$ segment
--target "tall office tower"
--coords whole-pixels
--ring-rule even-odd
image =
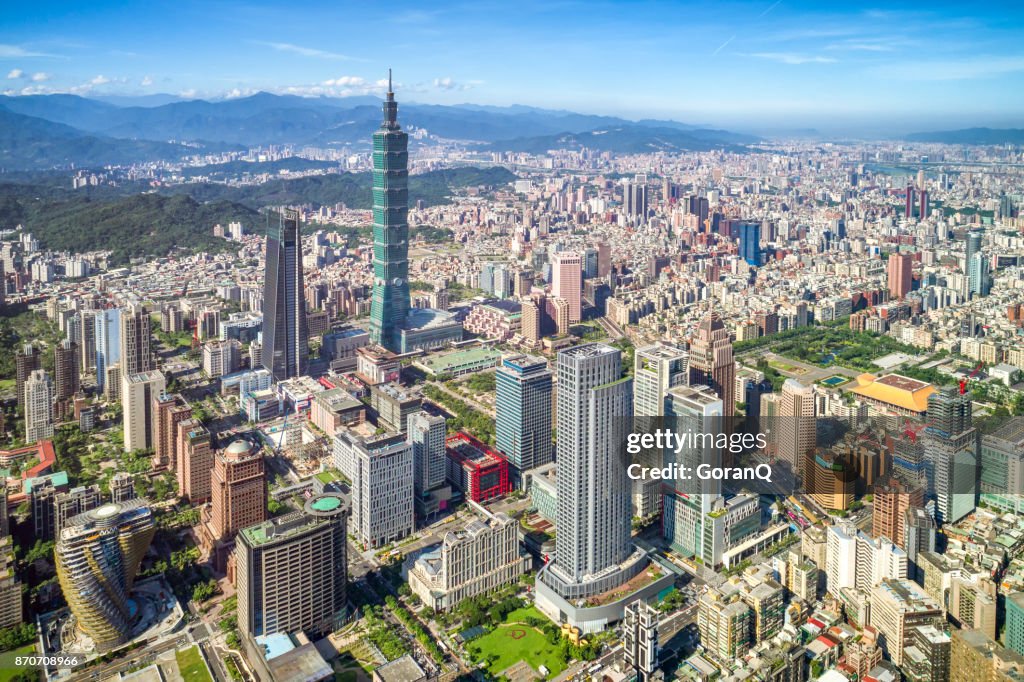
[[[258,446],[254,446],[245,439],[238,439],[215,456],[211,479],[211,524],[217,540],[228,542],[242,528],[260,523],[267,518],[267,487],[264,458]]]
[[[71,398],[80,390],[79,352],[77,344],[73,341],[65,340],[55,348],[55,362],[54,366],[55,374],[55,392],[54,397],[58,413],[63,417],[69,411]]]
[[[584,279],[591,279],[597,277],[598,267],[598,253],[597,248],[589,247],[584,250],[583,259],[583,275]]]
[[[785,380],[781,391],[778,415],[774,421],[779,458],[789,463],[792,472],[809,478],[809,460],[813,459],[816,447],[816,404],[814,386],[805,386],[796,380],[791,378]]]
[[[991,293],[992,280],[990,263],[982,252],[977,252],[971,256],[968,266],[968,285],[970,297],[982,297],[987,296]]]
[[[25,385],[32,373],[40,368],[40,352],[30,343],[24,345],[15,355],[16,377],[16,384],[17,402],[19,406],[25,406]]]
[[[137,498],[132,475],[126,472],[117,472],[111,479],[109,484],[111,501],[115,503],[128,501]]]
[[[929,214],[929,195],[927,190],[923,189],[919,193],[920,197],[919,206],[919,216],[922,220],[928,218]]]
[[[155,430],[153,436],[154,457],[152,461],[155,468],[176,470],[179,456],[177,451],[178,439],[177,425],[181,422],[190,419],[192,414],[192,408],[180,394],[173,394],[161,393],[154,397],[154,408]]]
[[[888,264],[888,289],[891,299],[902,299],[911,291],[913,258],[911,254],[894,253],[889,255]]]
[[[562,586],[553,586],[562,597],[568,598],[580,590],[586,594],[586,583],[595,582],[595,577],[622,563],[630,554],[631,511],[629,482],[620,455],[620,447],[630,426],[632,386],[629,378],[621,378],[621,355],[619,350],[603,344],[585,344],[559,352],[557,359],[558,390],[557,395],[557,528],[554,562],[547,569]]]
[[[177,458],[174,468],[178,483],[180,495],[194,505],[209,501],[211,497],[211,472],[214,466],[214,454],[211,434],[197,419],[186,419],[175,424],[175,451]]]
[[[539,303],[532,298],[525,298],[522,302],[522,313],[521,318],[522,332],[523,338],[535,345],[543,337],[542,330],[543,303]]]
[[[389,89],[383,107],[383,123],[373,135],[373,229],[374,237],[373,258],[374,280],[371,302],[370,341],[397,352],[401,345],[400,332],[406,320],[410,305],[408,282],[408,225],[407,221],[408,201],[408,137],[397,122],[397,106],[391,86],[389,70]]]
[[[745,260],[749,265],[756,267],[760,267],[763,263],[760,245],[761,233],[761,224],[758,222],[742,222],[739,226],[739,256]]]
[[[623,184],[624,209],[627,216],[631,219],[638,221],[645,221],[648,213],[648,188],[645,183],[637,182],[630,183],[628,182]]]
[[[912,507],[904,513],[904,541],[903,548],[907,555],[908,561],[908,578],[920,584],[924,582],[924,574],[918,559],[919,555],[924,552],[934,552],[936,547],[937,528],[934,518],[924,509],[920,507]]]
[[[905,218],[909,219],[914,217],[915,191],[913,185],[908,184],[905,193]]]
[[[88,373],[95,370],[96,358],[96,321],[97,312],[92,310],[84,310],[79,313],[81,320],[79,331],[79,337],[77,341],[80,353],[79,365],[81,373]]]
[[[99,506],[102,501],[99,486],[94,484],[89,486],[81,486],[57,493],[53,499],[53,530],[55,538],[59,538],[62,529],[67,526],[69,522],[73,517]]]
[[[687,384],[688,378],[688,353],[678,348],[666,344],[658,343],[635,350],[634,358],[633,405],[637,431],[651,431],[658,427],[656,418],[665,414],[665,400],[671,387]],[[633,515],[643,518],[658,512],[661,508],[660,481],[653,480],[636,480],[632,481]],[[641,463],[647,466],[658,466],[662,452],[647,451]]]
[[[1006,646],[1019,654],[1024,654],[1024,592],[1012,592],[1005,597],[1005,631],[1004,640]]]
[[[129,641],[136,607],[128,598],[142,560],[155,533],[155,526],[151,511],[144,500],[133,500],[128,502],[107,504],[72,518],[57,540],[54,552],[57,576],[65,598],[80,630],[92,639],[98,651],[105,652]]]
[[[308,332],[304,292],[301,233],[297,211],[286,209],[281,214],[277,230],[266,237],[266,253],[262,339],[263,345],[261,358],[263,366],[271,372],[276,381],[303,375],[306,371],[308,356]]]
[[[512,482],[517,488],[523,486],[523,472],[553,461],[552,426],[553,374],[543,358],[526,355],[513,355],[504,358],[496,373],[496,421],[495,441],[496,447],[509,461]]]
[[[130,375],[122,375],[121,395],[123,408],[124,452],[153,449],[156,445],[156,399],[165,392],[166,383],[163,374],[158,370]]]
[[[969,393],[961,394],[955,386],[934,391],[928,398],[927,423],[924,436],[926,464],[929,482],[935,494],[936,504],[936,519],[941,525],[954,523],[973,511],[976,507],[979,446],[978,432],[972,425],[972,402]]]
[[[108,374],[108,369],[119,363],[121,358],[120,328],[122,311],[118,309],[109,309],[96,312],[95,320],[94,344],[96,354],[94,364],[96,372],[98,389],[109,395],[111,392],[119,394],[120,386],[108,388],[107,384]]]
[[[122,377],[152,371],[154,367],[151,351],[151,326],[149,316],[141,306],[133,306],[127,310],[122,311],[120,317],[120,344]]]
[[[1024,416],[1018,416],[1006,420],[997,428],[982,436],[980,450],[980,470],[979,483],[980,500],[989,506],[1016,514],[1024,513],[1024,495],[1019,494],[1024,488]]]
[[[27,443],[34,443],[39,440],[52,438],[54,433],[53,412],[53,400],[54,390],[52,381],[49,374],[45,370],[37,369],[32,372],[25,383],[24,387],[25,439]]]
[[[7,628],[20,625],[23,621],[23,601],[22,588],[15,571],[16,562],[13,541],[12,537],[4,535],[0,540],[0,628]],[[2,278],[0,278],[0,285],[2,285]]]
[[[597,243],[598,255],[598,269],[597,276],[603,278],[608,276],[611,271],[611,245],[606,241],[602,240]]]
[[[380,438],[374,441],[358,441],[351,448],[352,466],[352,532],[357,541],[368,547],[379,547],[410,535],[414,529],[413,460],[413,447],[398,434],[393,437]]]
[[[626,606],[623,630],[623,644],[625,664],[635,672],[637,682],[647,682],[658,667],[658,610],[642,600],[638,600]]]
[[[731,339],[718,314],[710,311],[699,325],[696,338],[692,341],[689,352],[690,385],[708,385],[723,402],[724,417],[732,417],[735,412],[735,364]]]
[[[581,321],[582,309],[582,258],[577,252],[557,252],[552,257],[552,296],[566,300],[569,305],[569,323],[575,323]]]
[[[439,415],[430,415],[422,411],[418,411],[408,417],[407,440],[412,445],[414,466],[413,473],[415,493],[417,497],[444,484],[446,476],[446,419]]]
[[[246,638],[303,632],[314,639],[326,636],[342,627],[347,614],[347,529],[348,507],[339,494],[325,493],[307,500],[302,509],[240,530],[236,543],[236,586],[238,598],[238,626]]]
[[[901,548],[906,549],[905,534],[906,513],[912,508],[919,508],[924,506],[924,490],[919,487],[910,487],[896,478],[888,477],[875,483],[872,491],[874,496],[872,520],[872,536],[888,538]]]

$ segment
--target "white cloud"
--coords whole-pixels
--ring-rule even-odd
[[[0,44],[0,58],[23,58],[46,57],[55,57],[56,55],[28,50],[20,46],[8,44]]]
[[[342,76],[337,78],[324,81],[322,85],[329,87],[361,87],[366,85],[366,82],[364,78],[356,76]]]
[[[179,92],[179,96],[187,99],[191,99],[196,97],[198,93],[196,89],[192,88],[193,89],[189,89],[183,90]]]
[[[238,88],[234,88],[224,94],[224,99],[234,99],[251,96],[257,92],[256,90],[245,88],[246,89]]]
[[[433,84],[435,88],[443,90],[459,90],[463,91],[471,89],[476,82],[472,81],[467,83],[457,82],[450,77],[444,77],[442,78],[435,78]]]
[[[13,69],[8,72],[7,79],[20,79],[25,73],[20,69]]]
[[[97,86],[106,84],[110,83],[110,79],[102,75],[97,75],[88,83],[93,86]]]
[[[145,75],[140,82],[140,86],[147,87],[153,85],[153,79],[150,75]]]
[[[32,82],[43,82],[51,79],[52,76],[50,74],[43,72],[35,72],[31,77]]]
[[[274,42],[259,43],[281,52],[286,52],[296,54],[307,57],[331,60],[346,61],[363,61],[348,55],[287,43]]]
[[[947,60],[904,62],[876,67],[869,72],[874,75],[902,79],[921,81],[937,81],[968,80],[993,77],[1007,74],[1024,72],[1024,56],[997,56],[975,55],[959,60]]]
[[[836,59],[829,57],[791,53],[770,52],[751,53],[748,56],[777,62],[792,65],[798,65],[812,63],[819,64],[836,63]]]

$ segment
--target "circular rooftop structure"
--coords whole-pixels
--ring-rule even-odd
[[[332,516],[341,513],[348,513],[348,508],[344,499],[340,494],[334,493],[323,493],[308,500],[304,506],[304,510],[311,515],[320,516]]]
[[[232,460],[239,460],[249,456],[257,450],[257,446],[251,441],[245,438],[238,438],[229,444],[223,451],[225,457]]]
[[[106,519],[118,514],[120,510],[120,506],[114,503],[110,503],[101,506],[95,509],[94,516],[99,519]]]

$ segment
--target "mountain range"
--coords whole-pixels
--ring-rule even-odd
[[[8,170],[45,168],[57,166],[92,166],[136,160],[176,159],[188,153],[276,144],[366,147],[381,118],[380,100],[371,96],[340,98],[314,98],[258,93],[249,97],[210,102],[205,100],[165,101],[150,97],[131,107],[127,98],[100,100],[65,94],[0,97],[0,166]],[[755,137],[663,120],[631,120],[522,106],[434,105],[400,104],[400,120],[407,129],[423,129],[440,138],[479,143],[498,149],[549,149],[563,142],[571,148],[584,144],[598,151],[693,150],[756,142]]]
[[[1024,144],[1024,129],[998,129],[983,127],[953,130],[913,133],[906,136],[908,141],[952,144],[975,145],[993,145],[1012,144],[1019,145]]]

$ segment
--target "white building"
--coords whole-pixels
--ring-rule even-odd
[[[827,528],[826,571],[828,592],[836,596],[842,588],[855,588],[867,592],[886,578],[903,580],[907,578],[908,560],[905,552],[886,538],[872,538],[850,525],[834,525]]]
[[[156,421],[156,412],[154,408],[154,400],[165,392],[166,383],[163,374],[157,370],[121,376],[121,396],[123,408],[124,448],[125,452],[153,448],[155,444]]]
[[[32,444],[38,440],[52,438],[54,433],[53,416],[54,389],[51,377],[45,370],[38,369],[33,371],[25,383],[25,441]]]
[[[368,547],[380,547],[410,535],[414,528],[413,450],[403,434],[390,434],[373,440],[356,439],[350,442],[351,476],[342,470],[351,479],[352,503],[351,531],[359,542]]]

